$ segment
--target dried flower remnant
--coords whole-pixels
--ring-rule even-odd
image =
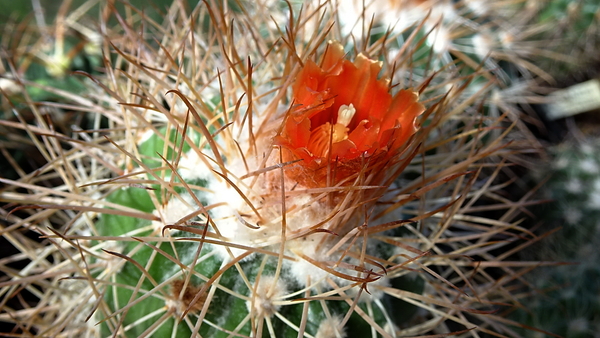
[[[170,283],[170,296],[172,297],[167,298],[167,307],[171,309],[179,315],[188,311],[194,313],[200,312],[206,300],[207,296],[204,294],[196,299],[197,295],[202,289],[202,285],[186,284],[185,279],[177,279]]]
[[[378,75],[382,67],[382,63],[359,54],[354,62],[347,60],[342,45],[331,41],[322,58],[321,67],[312,61],[307,61],[298,74],[292,87],[294,104],[275,143],[282,145],[285,161],[301,160],[298,165],[287,170],[287,176],[307,187],[317,187],[332,186],[377,162],[389,160],[401,150],[417,129],[417,117],[426,109],[418,100],[418,93],[408,90],[401,90],[393,97],[389,92],[389,78],[378,79]]]

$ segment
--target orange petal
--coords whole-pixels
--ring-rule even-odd
[[[311,125],[309,119],[296,119],[291,117],[286,121],[285,130],[285,134],[287,138],[289,144],[294,147],[307,147],[311,133],[310,129]]]
[[[368,155],[372,155],[372,154],[379,144],[380,124],[378,121],[374,121],[362,120],[358,125],[349,135],[349,139],[353,141],[357,148],[356,151],[358,153],[368,152]]]
[[[357,84],[357,91],[353,100],[354,105],[359,113],[356,117],[358,122],[368,118],[373,117],[381,119],[388,109],[387,108],[391,102],[391,96],[388,92],[388,86],[389,82],[386,80],[377,80],[382,66],[381,62],[369,59],[360,53],[354,63],[357,67],[359,72],[363,73],[365,77],[368,77],[365,82]]]
[[[331,159],[341,161],[346,160],[351,157],[354,152],[355,152],[356,146],[350,139],[348,139],[332,144]]]
[[[414,121],[421,113],[425,111],[425,107],[420,103],[418,101],[418,93],[408,90],[400,90],[394,97],[391,103],[389,111],[382,120],[382,129],[384,130],[394,128],[397,124],[397,122],[404,126],[407,131],[411,130],[412,126],[412,132],[417,131],[414,127]]]
[[[326,50],[323,56],[321,68],[326,72],[334,75],[338,75],[342,69],[341,70],[341,65],[345,60],[345,53],[343,47],[338,41],[329,43]]]

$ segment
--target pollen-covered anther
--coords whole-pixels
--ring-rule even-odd
[[[254,285],[253,295],[247,304],[248,310],[260,318],[271,317],[278,311],[281,306],[280,302],[282,298],[287,292],[285,285],[281,280],[277,279],[273,276],[261,276],[257,284]]]
[[[351,102],[350,105],[341,105],[338,111],[337,121],[334,127],[333,136],[333,142],[338,142],[348,139],[348,133],[349,129],[348,127],[352,120],[356,112],[354,106]]]

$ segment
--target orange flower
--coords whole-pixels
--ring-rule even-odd
[[[298,74],[292,87],[294,104],[284,123],[283,129],[276,139],[276,143],[284,148],[284,161],[300,159],[299,166],[287,170],[288,176],[307,187],[325,187],[329,176],[331,186],[360,171],[362,166],[373,161],[385,161],[396,155],[398,151],[417,130],[416,119],[426,109],[418,100],[418,93],[403,89],[394,96],[388,92],[389,79],[378,79],[382,64],[359,53],[354,63],[345,59],[345,53],[341,44],[334,42],[328,45],[320,66],[311,61],[307,62]],[[326,174],[335,172],[335,177]]]

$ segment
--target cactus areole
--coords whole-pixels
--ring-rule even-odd
[[[321,187],[334,184],[361,170],[366,161],[384,161],[395,155],[407,142],[417,129],[416,119],[426,109],[418,100],[418,93],[410,90],[401,90],[393,97],[389,92],[389,78],[377,79],[382,66],[381,62],[371,59],[360,53],[354,62],[347,60],[342,45],[332,41],[325,52],[319,65],[312,61],[307,61],[296,77],[293,87],[293,105],[287,117],[282,131],[275,141],[284,148],[284,160],[300,160],[300,168],[287,171],[289,177],[301,184],[310,187]],[[336,173],[335,178],[336,182],[327,182],[327,171]]]

